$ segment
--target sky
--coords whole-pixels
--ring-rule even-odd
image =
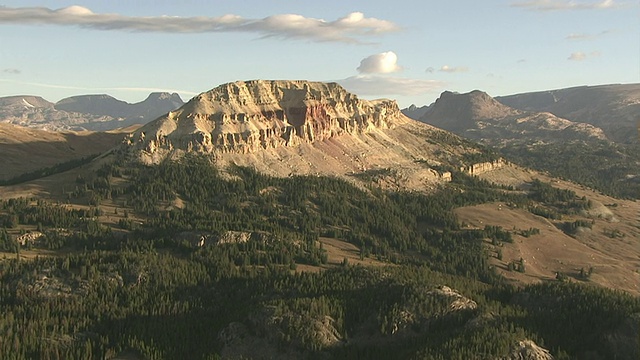
[[[258,79],[283,79],[337,82],[363,99],[386,98],[396,99],[401,107],[430,105],[444,90],[466,92],[478,89],[495,96],[587,85],[640,82],[640,6],[636,0],[450,0],[446,1],[416,0],[357,0],[343,1],[264,0],[210,1],[202,0],[0,1],[0,96],[37,95],[54,102],[66,97],[84,94],[107,94],[131,103],[143,101],[151,91],[177,92],[185,100],[227,82]]]

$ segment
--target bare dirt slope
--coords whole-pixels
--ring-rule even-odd
[[[455,211],[460,220],[471,227],[482,228],[486,225],[497,225],[509,230],[525,230],[531,228],[540,229],[540,234],[527,238],[514,234],[514,243],[497,247],[486,244],[494,256],[493,261],[498,269],[506,278],[525,283],[555,279],[558,271],[578,282],[580,269],[593,267],[593,273],[588,281],[611,288],[620,289],[636,295],[640,295],[640,203],[636,201],[615,199],[566,181],[558,180],[513,166],[506,166],[500,169],[481,175],[491,181],[513,185],[518,185],[535,178],[551,183],[555,187],[573,190],[579,196],[585,196],[593,202],[593,206],[588,213],[563,218],[562,221],[573,221],[579,219],[593,221],[592,230],[584,229],[574,237],[566,235],[550,220],[535,215],[524,209],[513,209],[502,203],[494,203],[460,208]],[[507,263],[521,259],[525,260],[526,270],[524,274],[507,270]],[[502,251],[503,261],[495,258],[499,249]]]

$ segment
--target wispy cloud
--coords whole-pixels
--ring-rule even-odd
[[[0,79],[0,82],[6,82],[37,87],[48,88],[72,90],[86,91],[93,92],[118,91],[141,92],[145,93],[154,92],[162,92],[179,93],[184,95],[193,96],[200,93],[196,92],[184,90],[162,88],[142,87],[87,87],[67,85],[53,84],[19,81],[7,79]]]
[[[67,26],[77,26],[95,30],[141,32],[180,33],[237,32],[255,33],[261,38],[301,39],[322,42],[332,41],[337,42],[362,43],[361,37],[370,37],[399,30],[399,26],[390,21],[368,17],[357,11],[332,21],[307,17],[295,14],[279,14],[260,19],[252,19],[230,14],[214,17],[187,17],[169,16],[139,17],[116,14],[96,13],[82,6],[71,6],[55,10],[43,7],[24,7],[18,8],[0,7],[0,24],[43,24]]]
[[[457,67],[453,67],[448,65],[445,65],[441,67],[436,71],[448,73],[458,73],[467,72],[470,70],[466,67],[462,66]],[[430,73],[435,73],[436,69],[434,67],[430,67],[425,70],[425,72]]]
[[[594,51],[589,53],[579,52],[575,52],[570,55],[567,59],[567,60],[576,61],[582,61],[587,59],[589,58],[598,57],[602,54],[598,51]]]
[[[528,1],[521,1],[510,4],[514,7],[520,7],[535,11],[548,11],[571,10],[582,10],[605,9],[620,7],[621,5],[612,0],[596,1],[598,2],[590,1],[577,1],[569,0],[571,1],[561,0],[532,0]]]
[[[579,33],[572,33],[566,36],[565,39],[573,41],[594,40],[598,38],[608,34],[612,32],[610,30],[606,30],[595,34]]]
[[[446,84],[439,81],[404,78],[373,75],[359,75],[336,81],[348,90],[356,94],[365,96],[368,95],[378,96],[401,95],[407,96],[410,95],[419,95],[434,91],[441,90]]]
[[[16,75],[21,73],[21,70],[14,68],[6,68],[2,70],[3,73],[12,74]]]
[[[398,65],[397,61],[398,59],[397,55],[391,51],[381,53],[372,55],[362,60],[357,68],[357,71],[364,74],[383,73],[391,73],[401,71],[402,67]]]
[[[453,67],[448,65],[444,65],[437,71],[448,73],[456,73],[467,72],[468,70],[468,68],[463,66],[459,67]]]

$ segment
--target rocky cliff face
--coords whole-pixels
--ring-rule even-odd
[[[229,165],[246,166],[271,176],[282,177],[294,175],[325,175],[339,177],[357,184],[374,184],[383,188],[428,191],[438,188],[440,184],[451,180],[451,174],[440,170],[449,166],[469,166],[465,154],[483,152],[478,145],[464,141],[452,134],[424,123],[412,120],[401,113],[394,100],[364,100],[348,92],[338,84],[303,81],[254,80],[224,84],[195,97],[182,107],[151,122],[130,135],[123,145],[123,152],[146,164],[156,164],[168,159],[177,159],[188,153],[207,155],[224,174]]]
[[[460,171],[464,172],[470,175],[475,175],[475,176],[501,168],[507,163],[502,159],[489,162],[476,163],[465,167],[460,167]]]
[[[247,154],[261,150],[295,146],[300,144],[326,140],[344,134],[362,133],[375,129],[385,129],[406,121],[395,102],[389,100],[367,101],[347,92],[339,84],[302,81],[241,81],[222,85],[195,97],[181,108],[166,115],[140,129],[130,137],[129,144],[142,151],[142,158],[147,162],[156,162],[171,154],[182,152]]]

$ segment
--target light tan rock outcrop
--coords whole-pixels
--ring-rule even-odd
[[[221,85],[190,100],[185,106],[162,117],[140,129],[128,139],[128,143],[143,150],[142,157],[145,162],[155,163],[175,150],[200,153],[228,153],[245,154],[267,149],[296,146],[300,144],[326,140],[343,134],[362,133],[375,129],[386,129],[406,120],[395,102],[390,100],[369,101],[360,99],[335,83],[326,83],[302,81],[274,81],[257,80],[246,82],[242,81]]]
[[[470,175],[478,175],[498,169],[502,168],[505,164],[505,161],[502,159],[494,160],[496,161],[478,163],[465,167],[461,167],[460,170]]]
[[[554,358],[547,349],[545,349],[539,346],[532,340],[524,339],[526,340],[519,341],[513,348],[510,354],[502,358],[501,360],[553,360]]]
[[[433,191],[445,182],[451,181],[451,173],[439,169],[453,166],[470,165],[461,160],[463,154],[472,153],[477,154],[479,150],[474,144],[461,141],[457,136],[429,125],[409,119],[401,113],[394,100],[364,100],[348,92],[338,84],[303,81],[278,81],[254,80],[224,84],[195,97],[182,107],[142,127],[125,139],[124,151],[145,164],[156,164],[166,159],[177,159],[188,153],[204,155],[223,173],[232,166],[249,167],[271,176],[284,177],[295,175],[335,176],[357,184],[399,190]]]

